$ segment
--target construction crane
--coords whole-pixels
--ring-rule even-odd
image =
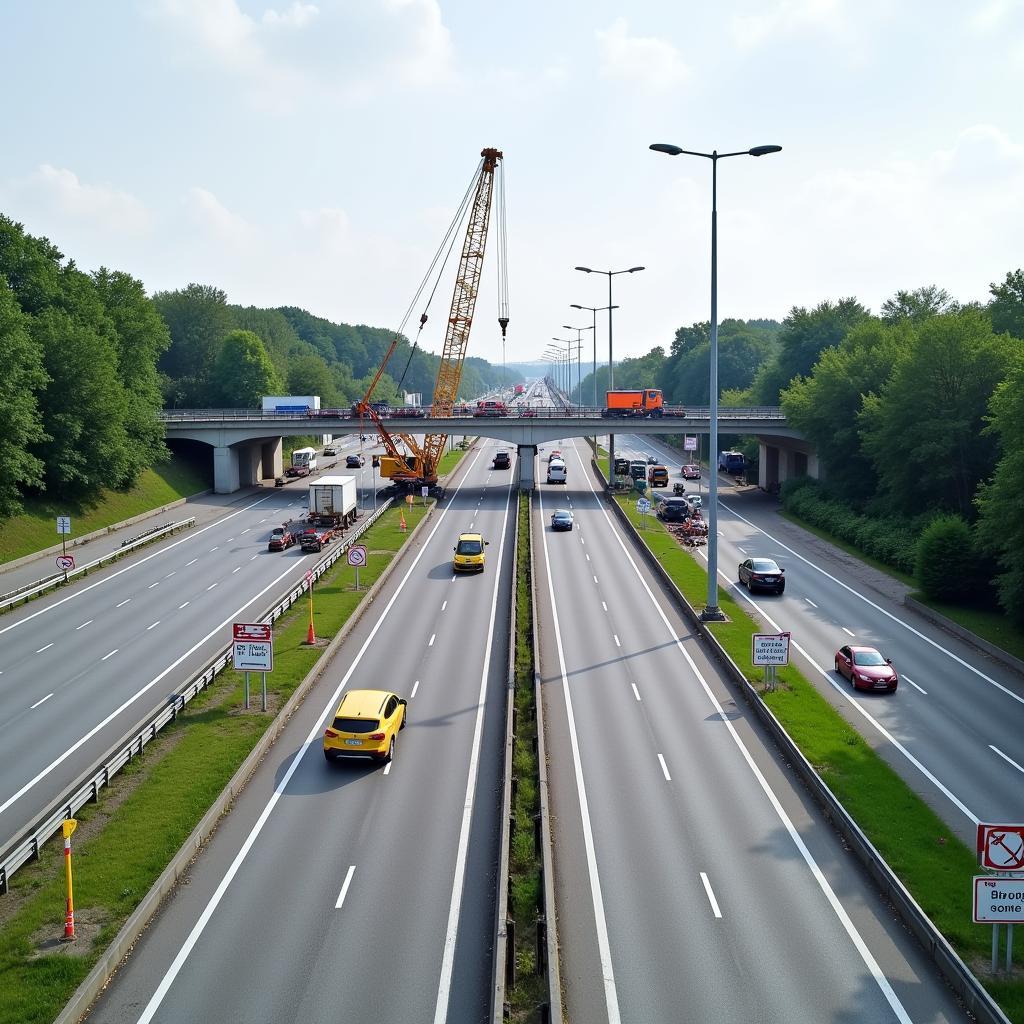
[[[451,417],[457,397],[480,283],[495,188],[495,174],[503,155],[498,149],[485,148],[467,196],[472,192],[472,200],[468,205],[468,223],[458,266],[444,343],[433,394],[432,417]],[[390,434],[370,400],[401,337],[400,332],[394,338],[362,401],[355,404],[354,409],[361,419],[371,418],[386,450],[380,461],[381,475],[403,489],[437,486],[437,468],[448,439],[448,434],[426,434],[421,445],[412,434],[401,432]],[[499,209],[499,317],[503,345],[509,320],[508,312],[504,209],[503,201]],[[467,207],[464,202],[449,233],[455,229]],[[420,332],[428,320],[425,311],[420,318]],[[398,441],[404,444],[407,454],[399,448]]]

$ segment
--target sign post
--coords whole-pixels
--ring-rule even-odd
[[[359,574],[360,567],[365,566],[367,558],[367,550],[364,545],[358,544],[350,547],[347,553],[347,561],[350,566],[354,567],[355,571],[355,587],[357,591],[360,589]]]
[[[993,923],[991,965],[994,974],[998,969],[999,925],[1005,923],[1007,927],[1005,970],[1009,973],[1012,967],[1013,925],[1024,922],[1024,860],[1024,824],[1004,824],[978,823],[976,847],[979,865],[1000,874],[973,877],[973,922],[978,923]]]
[[[637,499],[636,506],[637,510],[641,517],[641,529],[646,529],[646,515],[649,513],[651,504],[649,499],[642,497]]]
[[[71,837],[77,826],[77,819],[70,818],[64,821],[62,827],[64,842],[64,851],[66,871],[66,912],[64,936],[65,942],[75,939],[71,852]]]
[[[268,623],[233,623],[233,664],[235,669],[243,671],[245,675],[245,708],[249,708],[249,671],[259,671],[262,675],[262,710],[267,711],[266,673],[273,670],[273,657],[272,626]]]
[[[71,521],[70,516],[58,516],[56,520],[57,532],[62,537],[62,555],[66,555],[66,536],[71,534]]]
[[[427,500],[429,493],[429,487],[425,485],[421,487],[422,504],[426,507]]]
[[[777,634],[752,634],[752,665],[765,667],[765,683],[766,691],[774,691],[777,685],[776,674],[776,666],[785,666],[789,664],[789,652],[791,633],[787,631]]]

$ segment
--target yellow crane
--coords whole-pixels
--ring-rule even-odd
[[[433,394],[431,415],[435,417],[451,416],[456,402],[478,294],[494,197],[496,172],[504,155],[495,148],[485,148],[470,188],[474,196],[468,206],[468,222],[458,267],[442,352]],[[447,434],[427,434],[421,444],[408,432],[389,433],[371,402],[372,395],[400,339],[396,334],[363,399],[353,407],[360,418],[370,417],[387,451],[380,461],[381,475],[404,488],[437,485],[437,467],[448,439]],[[508,322],[504,219],[503,202],[499,211],[499,323],[504,341]],[[420,330],[428,319],[425,311],[420,318]],[[399,449],[398,441],[402,442],[408,454]]]

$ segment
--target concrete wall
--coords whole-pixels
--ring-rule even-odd
[[[517,448],[519,463],[519,489],[531,491],[535,489],[535,468],[537,452],[537,446],[521,445]]]

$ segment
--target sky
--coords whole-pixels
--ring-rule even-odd
[[[756,159],[743,155],[718,162],[718,317],[783,319],[792,308],[852,296],[874,311],[898,290],[937,284],[961,301],[987,301],[990,286],[1024,263],[1024,0],[719,0],[634,0],[628,5],[597,0],[59,0],[0,4],[0,87],[5,98],[5,140],[0,150],[0,212],[54,243],[82,269],[125,269],[153,292],[199,283],[223,288],[230,302],[264,307],[295,305],[332,320],[397,329],[488,146],[503,151],[510,320],[504,351],[497,323],[497,237],[493,227],[468,353],[497,362],[536,359],[554,338],[574,338],[595,316],[570,307],[608,305],[608,277],[573,270],[646,268],[613,280],[615,360],[671,345],[676,328],[710,319],[711,161],[652,153],[648,145],[662,141],[705,153],[780,144],[782,152]],[[421,344],[439,352],[452,288],[451,274],[441,280]],[[607,313],[598,313],[596,336],[582,332],[584,358],[608,359]]]

